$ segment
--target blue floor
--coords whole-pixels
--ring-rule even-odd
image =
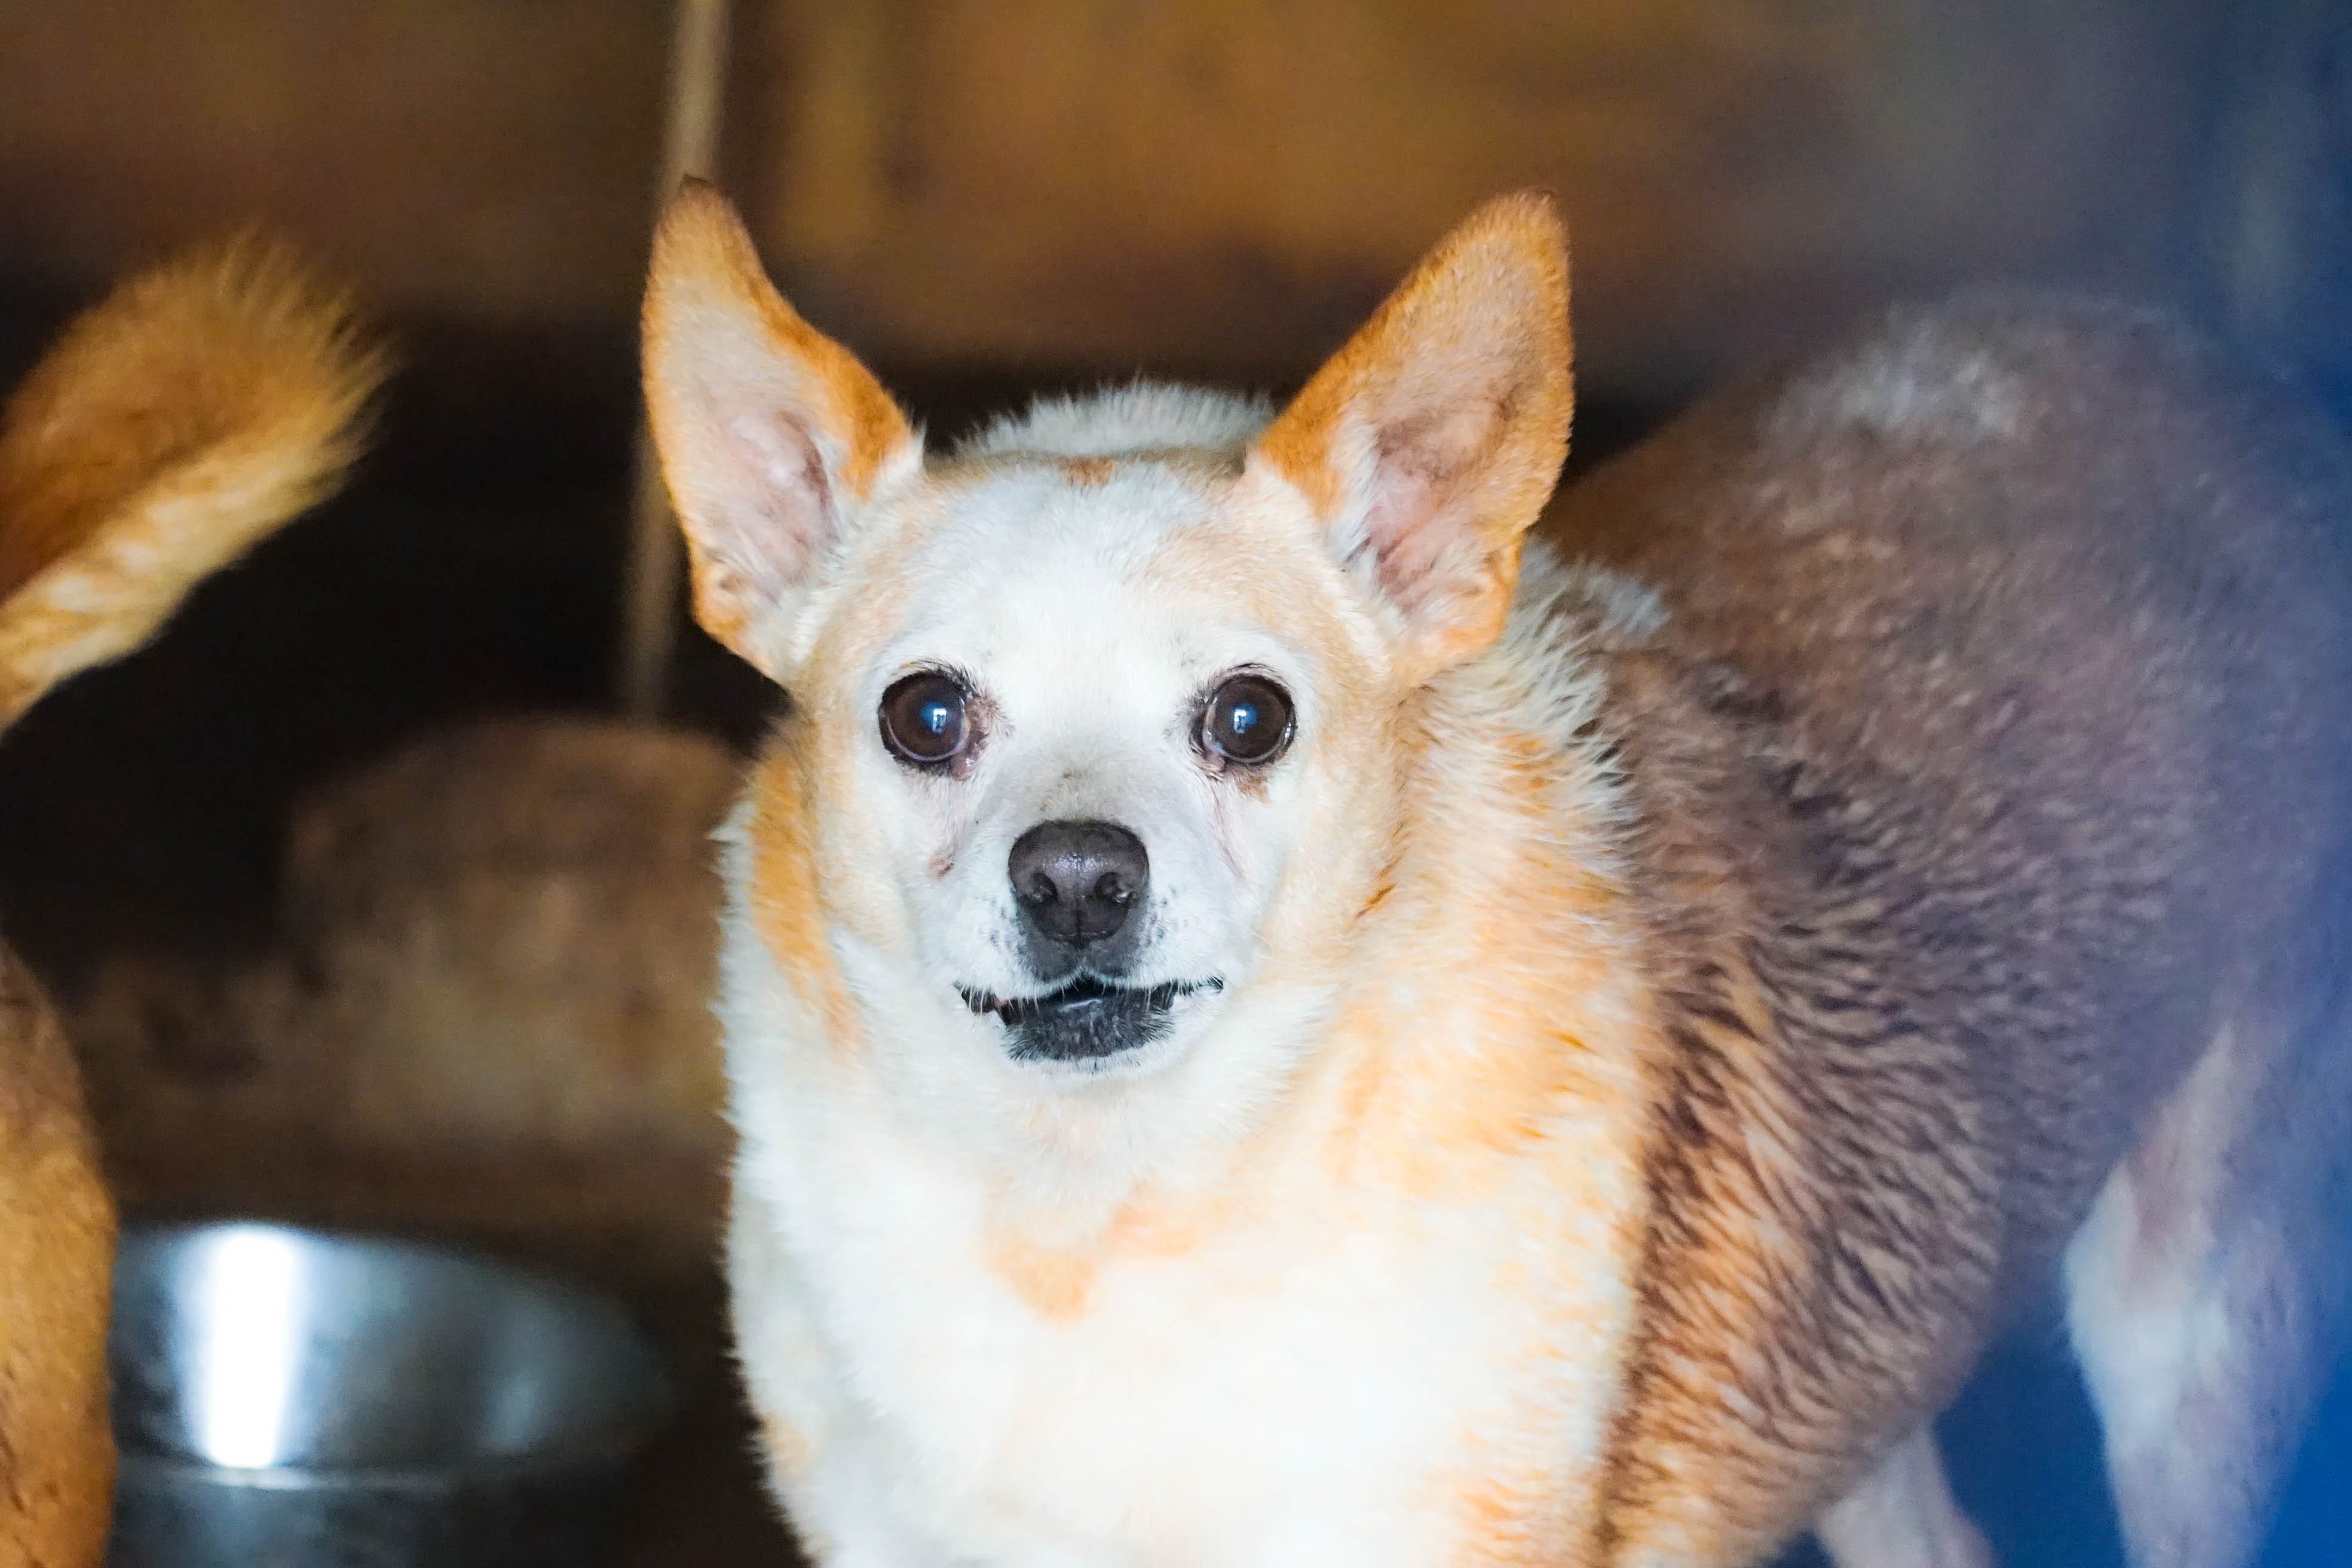
[[[2053,1327],[2020,1335],[1997,1348],[1938,1426],[1955,1491],[1992,1542],[2003,1568],[2125,1568],[2104,1472],[2096,1423],[2059,1331]],[[2352,1568],[2352,1363],[2347,1363],[2320,1412],[2288,1487],[2260,1568]],[[1784,1568],[1817,1568],[1819,1558],[1810,1546],[1790,1557]]]

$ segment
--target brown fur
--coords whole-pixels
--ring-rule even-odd
[[[59,679],[136,647],[156,631],[190,587],[329,490],[353,449],[355,423],[381,374],[375,359],[355,346],[347,312],[275,254],[248,246],[194,258],[133,281],[74,325],[13,398],[0,425],[0,726],[14,719]],[[106,1532],[112,1479],[104,1354],[114,1226],[70,1056],[49,1007],[23,969],[0,949],[0,1563],[58,1568],[96,1563]]]
[[[1601,1540],[1617,1558],[1675,1543],[1705,1561],[1741,1561],[1791,1533],[1951,1392],[1983,1339],[2052,1261],[2171,1085],[2226,1031],[2273,1063],[2335,1028],[2352,817],[2352,584],[2340,530],[2352,474],[2325,431],[2159,324],[2110,310],[1982,300],[1895,322],[1791,377],[1727,394],[1565,497],[1552,523],[1558,540],[1660,589],[1666,626],[1647,646],[1611,656],[1603,724],[1622,752],[1671,1041],[1649,1169],[1656,1206],[1643,1281],[1643,1347],[1619,1426]],[[2340,1139],[2348,1110],[2339,1066],[2298,1115]]]

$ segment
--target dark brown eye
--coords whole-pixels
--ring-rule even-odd
[[[1241,674],[1227,679],[1213,692],[1200,720],[1199,744],[1213,758],[1244,765],[1261,765],[1271,762],[1286,749],[1293,731],[1293,707],[1287,693],[1276,683],[1263,675]]]
[[[885,691],[877,714],[885,745],[900,760],[917,767],[936,768],[950,763],[965,749],[971,736],[967,715],[968,691],[957,679],[938,671],[920,671],[899,679]]]

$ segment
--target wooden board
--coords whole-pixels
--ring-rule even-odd
[[[925,374],[953,367],[1121,373],[1146,367],[1278,380],[1301,373],[1444,226],[1487,193],[1530,183],[1557,190],[1575,223],[1579,322],[1587,385],[1632,395],[1679,386],[1717,362],[1804,336],[1864,300],[1993,276],[2079,277],[2171,289],[2193,260],[2223,6],[2213,0],[1588,0],[1470,6],[1429,0],[838,0],[820,5],[744,0],[728,161],[773,262],[813,315],[879,361]],[[34,0],[0,8],[0,271],[91,278],[187,234],[259,216],[305,234],[396,309],[498,321],[622,324],[636,296],[657,146],[668,17],[645,0]]]

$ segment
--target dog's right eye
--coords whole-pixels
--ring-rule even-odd
[[[887,748],[901,761],[922,769],[938,768],[952,763],[971,741],[971,728],[967,712],[969,694],[963,685],[952,677],[939,671],[920,671],[899,679],[886,690],[878,710],[879,727]]]

